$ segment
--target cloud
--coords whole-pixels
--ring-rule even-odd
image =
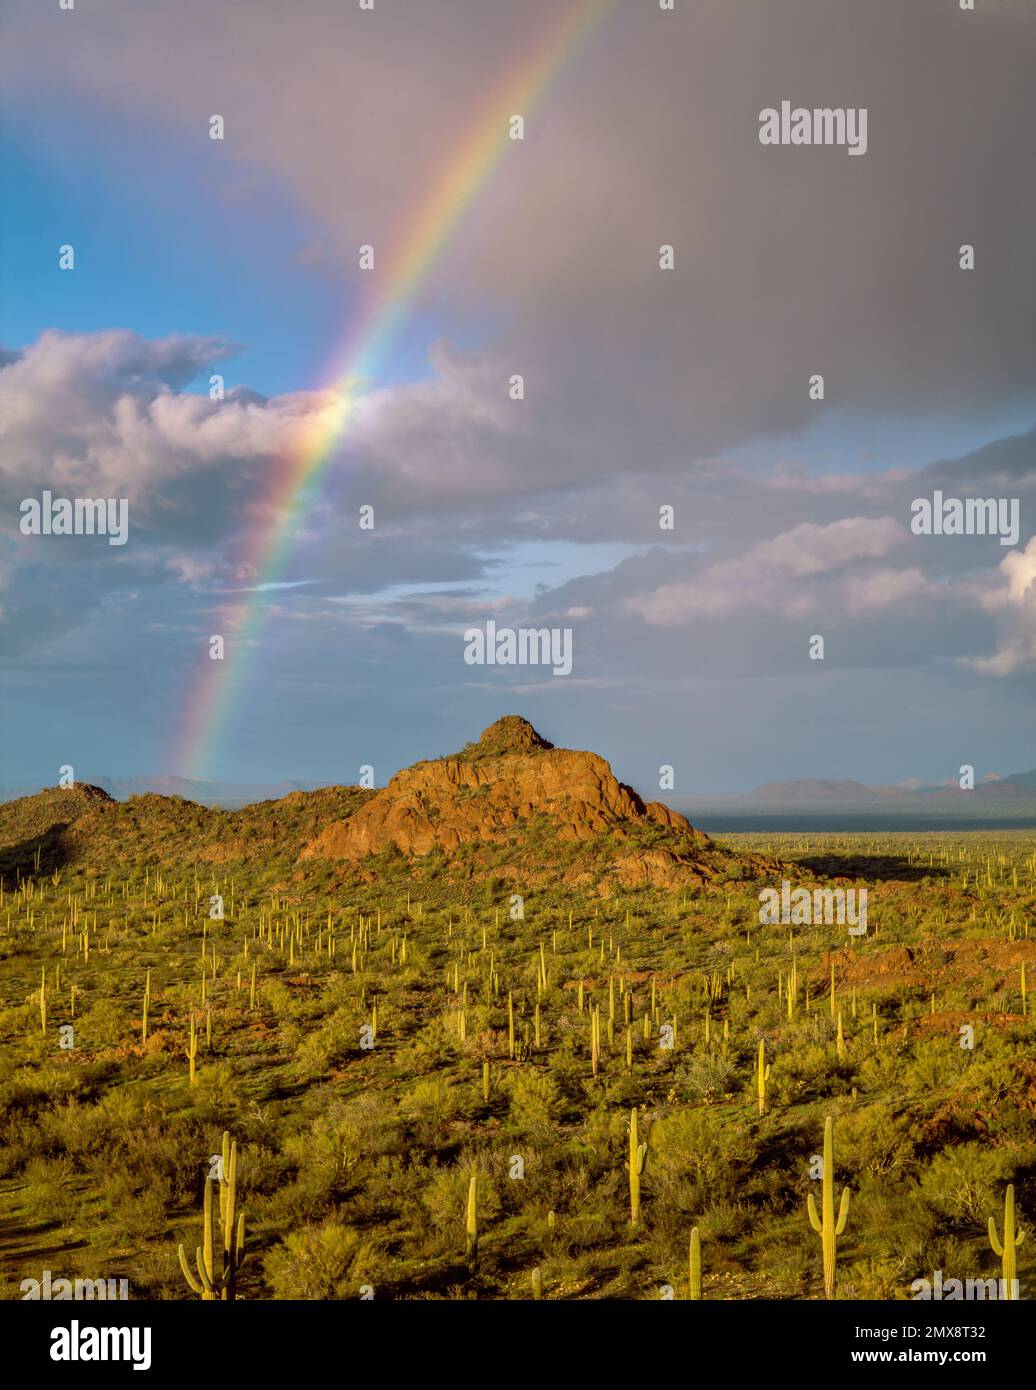
[[[0,586],[5,592],[3,642],[8,651],[46,642],[79,626],[112,595],[155,591],[172,583],[219,597],[256,582],[253,536],[269,525],[285,467],[307,441],[328,436],[337,401],[328,391],[297,392],[268,399],[241,388],[219,401],[186,388],[240,348],[219,337],[178,335],[152,340],[120,329],[92,333],[44,332],[34,344],[0,358]],[[283,576],[284,584],[338,581],[367,592],[394,582],[468,580],[484,571],[482,538],[465,547],[446,535],[415,531],[404,544],[391,545],[392,528],[383,523],[371,546],[342,548],[343,500],[333,489],[304,521],[309,534],[297,562],[316,565],[319,581],[306,574]],[[24,536],[20,530],[20,503],[46,489],[60,496],[128,498],[130,544],[114,549],[92,537]],[[435,405],[413,403],[403,387],[395,406],[383,393],[364,405],[357,446],[370,451],[386,481],[383,493],[403,498],[415,481],[404,443],[436,413]],[[441,412],[439,435],[461,434],[488,415],[460,372],[457,388],[448,374],[438,392],[445,401],[456,392],[456,409]],[[357,502],[349,499],[349,532],[356,533]],[[426,459],[428,495],[435,491],[431,459]]]
[[[993,656],[966,658],[964,664],[986,675],[1007,676],[1028,668],[1036,668],[1036,537],[1032,537],[1024,551],[1014,550],[1000,564],[1001,583],[982,596],[983,605],[993,617],[997,630],[997,645]]]
[[[247,394],[214,401],[182,389],[202,372],[239,349],[220,338],[180,336],[148,340],[128,331],[110,330],[93,333],[46,332],[0,369],[0,479],[9,498],[16,489],[48,487],[81,496],[127,496],[143,516],[156,508],[161,490],[174,481],[233,460],[268,459],[286,447],[297,431],[300,414],[313,409],[311,400],[285,397],[272,404]]]
[[[477,319],[498,371],[528,373],[543,435],[583,480],[625,468],[673,471],[754,438],[798,431],[832,408],[866,419],[990,409],[1030,397],[1036,368],[1036,284],[1016,249],[1036,242],[1036,195],[1028,171],[1032,91],[1017,47],[1030,39],[1021,17],[965,16],[943,0],[833,8],[829,0],[788,0],[778,25],[759,3],[734,1],[662,15],[642,5],[618,5],[528,112],[526,141],[512,142],[470,202],[452,200],[460,216],[413,300],[418,315]],[[230,184],[256,181],[269,205],[291,210],[301,255],[335,297],[356,290],[356,247],[376,245],[375,292],[393,296],[393,262],[412,236],[416,212],[437,189],[558,16],[555,0],[500,7],[464,0],[385,5],[370,13],[330,0],[301,0],[289,13],[243,0],[181,0],[174,6],[134,6],[95,0],[88,25],[71,26],[58,8],[11,0],[5,18],[8,53],[31,52],[31,64],[6,59],[7,110],[31,113],[37,139],[67,142],[70,124],[111,131],[123,172],[142,120],[141,159],[159,131],[192,184],[213,178],[205,123],[215,106],[226,119],[212,229]],[[843,150],[762,148],[758,140],[758,111],[782,100],[869,107],[870,149],[853,160]],[[494,452],[493,420],[473,421],[466,457],[484,455],[485,486],[504,490],[515,469],[512,454]],[[997,121],[947,119],[946,92],[967,91],[970,110],[997,109]],[[61,91],[60,117],[41,112],[38,91],[49,84]],[[431,442],[426,454],[459,469],[464,452]],[[959,245],[976,245],[977,270],[959,270]],[[809,401],[808,378],[825,375],[826,403]],[[675,246],[675,270],[658,270],[660,244]],[[414,421],[427,403],[411,398]]]
[[[1032,102],[1021,5],[963,15],[945,0],[832,7],[829,0],[784,0],[778,22],[760,0],[728,0],[660,13],[652,5],[620,4],[528,112],[527,131],[484,180],[415,287],[401,352],[370,383],[304,517],[256,652],[261,667],[233,756],[287,759],[277,773],[324,775],[328,727],[383,731],[392,756],[457,746],[496,714],[500,678],[473,705],[453,628],[463,613],[539,611],[575,629],[577,680],[596,684],[599,701],[566,701],[559,680],[536,687],[541,706],[556,701],[557,736],[636,747],[657,766],[692,715],[735,732],[701,758],[789,759],[770,775],[800,775],[820,744],[836,766],[847,725],[891,781],[907,725],[947,744],[973,722],[976,687],[1004,741],[1017,736],[1016,683],[1032,670],[1031,583],[993,539],[909,536],[910,499],[935,488],[1021,497],[1023,521],[1036,505],[1033,433],[936,463],[912,442],[933,419],[947,439],[963,419],[972,439],[1016,427],[1036,379],[1036,287],[1024,251],[1036,241],[1036,189],[1028,173]],[[326,362],[357,290],[356,247],[377,245],[373,290],[394,304],[391,267],[422,206],[558,15],[558,0],[487,6],[482,0],[403,0],[368,11],[334,0],[257,7],[252,0],[143,5],[91,0],[87,23],[34,0],[7,0],[0,114],[41,168],[86,170],[140,212],[145,254],[133,263],[143,289],[180,231],[177,209],[192,199],[198,258],[227,257],[254,307],[288,267],[329,308],[321,319],[277,305],[244,321],[263,325],[271,358],[286,334],[318,327],[308,361]],[[271,485],[300,441],[330,435],[336,401],[322,387],[266,396],[240,389],[213,403],[202,384],[242,330],[143,339],[98,323],[98,333],[54,333],[0,359],[0,564],[5,642],[37,654],[20,668],[33,702],[75,675],[101,711],[88,734],[138,722],[142,743],[179,696],[230,589],[257,585],[249,541],[270,517]],[[25,544],[17,531],[17,502],[45,486],[131,498],[131,544],[125,548]],[[760,147],[757,112],[784,99],[869,108],[868,154]],[[525,600],[506,598],[509,546],[541,541],[641,546],[633,557]],[[258,209],[274,230],[258,274],[235,239]],[[354,520],[359,504],[376,506],[376,530],[360,538]],[[413,381],[413,354],[438,335],[423,381]],[[826,664],[807,661],[810,633],[828,634]],[[224,115],[228,139],[217,148],[206,137],[211,112]],[[976,271],[957,268],[961,242],[976,245]],[[827,399],[809,401],[808,378],[823,372]],[[658,269],[660,243],[675,245],[676,270]],[[676,531],[659,532],[660,505],[675,507]],[[526,377],[525,401],[508,399],[508,378]],[[948,107],[946,93],[965,93],[966,118]],[[149,679],[161,690],[156,704],[135,697]],[[57,725],[78,712],[54,697]],[[779,737],[758,716],[763,696]]]
[[[884,569],[867,575],[851,577],[847,582],[844,590],[847,609],[852,612],[895,610],[912,601],[930,596],[938,591],[917,566],[902,570]]]
[[[982,648],[998,601],[984,576],[1003,558],[994,538],[914,538],[908,530],[910,498],[948,476],[962,492],[983,485],[991,452],[1027,507],[1033,487],[1023,469],[1028,435],[922,471],[833,476],[834,487],[785,468],[769,479],[714,461],[678,475],[644,472],[634,460],[610,454],[611,476],[582,477],[582,459],[548,417],[509,397],[502,363],[440,343],[432,354],[432,380],[371,389],[361,396],[280,582],[291,601],[269,606],[271,615],[316,621],[329,601],[350,605],[359,630],[397,622],[412,632],[446,630],[462,613],[488,613],[510,603],[519,622],[524,604],[505,598],[509,548],[517,542],[572,542],[639,537],[644,557],[545,592],[536,606],[582,628],[581,650],[604,680],[610,660],[602,634],[617,620],[632,650],[645,640],[641,629],[711,624],[714,661],[742,669],[761,643],[789,662],[800,624],[853,622],[855,661],[874,661],[934,658]],[[91,613],[115,595],[182,589],[194,594],[191,623],[215,632],[228,598],[267,581],[253,570],[254,536],[268,523],[273,481],[302,441],[327,436],[336,402],[323,390],[264,398],[242,387],[220,402],[187,388],[237,348],[221,338],[177,336],[149,341],[129,332],[47,333],[0,368],[0,488],[7,524],[0,565],[7,647],[38,645],[87,622]],[[45,486],[72,494],[129,496],[132,543],[120,554],[105,546],[22,537],[17,530],[18,501]],[[376,530],[362,540],[355,525],[360,502],[376,505]],[[660,502],[676,507],[671,544],[658,545]],[[984,673],[1020,660],[1013,650],[974,668]],[[647,641],[641,656],[645,668],[667,656]],[[911,627],[923,614],[930,627],[921,637]]]
[[[830,603],[830,586],[810,582],[846,569],[858,562],[880,559],[905,544],[909,538],[903,527],[891,518],[852,517],[821,526],[805,522],[750,549],[744,556],[704,567],[694,578],[680,583],[663,585],[651,593],[627,599],[626,609],[659,626],[686,622],[698,615],[717,616],[747,610],[777,612],[796,618],[819,612]],[[880,588],[872,581],[868,606],[880,606]]]

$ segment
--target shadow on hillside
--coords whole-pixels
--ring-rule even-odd
[[[903,855],[827,854],[808,856],[795,861],[819,877],[862,879],[873,882],[886,881],[917,882],[929,879],[946,879],[950,871],[944,866],[912,863]]]
[[[51,873],[64,867],[70,857],[63,833],[65,825],[50,826],[46,831],[19,843],[0,847],[0,875],[8,876],[13,875],[28,876],[35,873]],[[37,853],[40,859],[37,867]]]

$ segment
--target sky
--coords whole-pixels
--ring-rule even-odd
[[[661,765],[673,766],[677,800],[797,777],[943,781],[970,763],[979,777],[1036,767],[1036,276],[1036,186],[1031,176],[1036,10],[1018,0],[867,0],[673,0],[375,0],[370,10],[348,0],[176,0],[6,1],[0,33],[0,605],[2,786],[54,783],[66,764],[94,776],[181,775],[239,783],[352,782],[369,765],[379,786],[402,765],[457,750],[503,713],[523,713],[554,744],[598,750],[624,780],[656,796]],[[347,427],[327,432],[342,396],[342,343],[362,339],[368,302],[393,303],[392,264],[473,137],[500,126],[498,147],[468,187],[379,352],[350,385]],[[760,143],[760,113],[782,103],[868,112],[867,148]],[[572,668],[466,664],[466,631],[487,624],[571,632]],[[23,534],[23,501],[53,497],[127,499],[128,539]],[[944,496],[1018,500],[1018,537],[914,534],[911,503]],[[576,40],[556,43],[542,91],[515,84],[572,14]],[[298,495],[275,486],[316,438],[321,466]],[[507,139],[508,114],[524,116],[524,139]],[[270,535],[283,538],[276,566],[263,560]],[[374,270],[359,269],[361,246],[375,247]]]

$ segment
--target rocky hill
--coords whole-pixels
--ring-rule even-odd
[[[209,808],[180,797],[147,793],[119,803],[99,787],[79,783],[71,788],[51,788],[0,806],[0,874],[31,870],[38,855],[40,868],[47,871],[78,862],[106,871],[116,865],[140,864],[258,862],[277,860],[290,864],[323,825],[352,812],[375,793],[355,787],[331,787],[312,792],[294,792],[275,801],[257,803],[236,811]]]
[[[607,761],[594,753],[555,748],[520,716],[505,716],[487,728],[478,741],[455,755],[417,764],[400,772],[360,810],[327,826],[302,852],[300,860],[325,859],[358,863],[393,851],[409,859],[441,854],[453,869],[471,877],[498,876],[539,882],[551,876],[606,893],[612,887],[692,885],[765,871],[768,865],[722,850],[682,816],[658,802],[644,802],[633,789],[616,780]]]
[[[290,870],[297,880],[324,869],[343,885],[431,873],[475,881],[496,880],[542,884],[554,880],[606,895],[621,888],[690,886],[764,876],[775,867],[767,861],[722,849],[681,815],[657,802],[648,802],[615,778],[607,761],[594,753],[554,748],[523,718],[507,715],[456,755],[421,762],[400,772],[380,792],[345,786],[292,794],[232,811],[206,807],[181,797],[147,793],[119,803],[98,787],[53,788],[0,806],[0,874],[29,871],[37,863],[45,872],[75,861],[104,872],[119,864],[240,864],[252,869]]]

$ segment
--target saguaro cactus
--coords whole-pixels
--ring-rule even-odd
[[[822,1219],[818,1218],[814,1197],[811,1192],[808,1197],[808,1213],[812,1227],[821,1236],[824,1275],[825,1297],[832,1300],[835,1296],[836,1276],[836,1251],[837,1237],[843,1233],[847,1220],[850,1192],[848,1187],[843,1188],[837,1220],[834,1211],[834,1170],[833,1121],[830,1116],[825,1119],[824,1137],[823,1170]]]
[[[988,1222],[988,1232],[991,1245],[996,1255],[1002,1257],[1002,1272],[1004,1287],[1003,1297],[1009,1300],[1018,1300],[1016,1251],[1018,1246],[1023,1242],[1026,1232],[1016,1229],[1015,1220],[1014,1185],[1009,1185],[1006,1191],[1004,1217],[1004,1235],[1002,1243],[998,1238],[995,1218],[990,1216]]]
[[[702,1300],[702,1282],[701,1253],[699,1229],[696,1225],[691,1231],[689,1247],[689,1300]]]
[[[477,1170],[472,1172],[469,1183],[467,1206],[466,1231],[466,1254],[469,1262],[474,1263],[477,1256],[478,1235],[477,1214]]]
[[[146,1043],[148,1030],[148,1019],[150,999],[151,972],[149,968],[146,973],[146,981],[143,1001],[141,1039],[142,1045]]]
[[[196,1080],[197,1035],[195,1018],[192,1010],[190,1017],[189,1046],[186,1053],[189,1063],[189,1084],[194,1085]]]
[[[629,1178],[631,1209],[631,1225],[638,1225],[640,1212],[640,1181],[646,1163],[647,1145],[639,1142],[637,1108],[633,1107],[631,1112],[629,1150]]]
[[[188,1284],[204,1301],[234,1300],[237,1273],[244,1259],[244,1213],[237,1213],[237,1145],[225,1131],[223,1136],[219,1185],[219,1216],[217,1224],[212,1201],[213,1178],[207,1174],[204,1187],[203,1222],[203,1245],[195,1250],[196,1279],[193,1275],[182,1243],[178,1248],[180,1267]]]
[[[758,1049],[757,1076],[758,1112],[761,1117],[765,1112],[765,1099],[766,1083],[770,1074],[770,1065],[765,1062],[765,1044],[764,1039],[760,1039]]]

